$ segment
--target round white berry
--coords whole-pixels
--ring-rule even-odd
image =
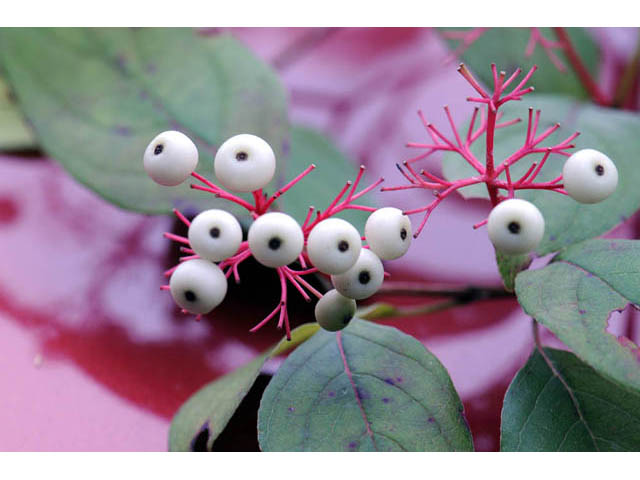
[[[593,149],[583,149],[572,154],[566,161],[563,168],[563,180],[564,188],[573,199],[581,203],[591,204],[599,202],[607,198],[615,191],[618,181],[618,172],[616,166],[605,154]]]
[[[182,262],[170,277],[170,291],[176,303],[182,308],[194,314],[204,314],[210,312],[222,302],[227,292],[227,280],[221,269],[215,264],[209,261],[201,259],[195,259]]]
[[[223,186],[230,190],[238,192],[251,192],[265,187],[273,178],[276,166],[275,154],[269,144],[261,138],[250,134],[240,134],[228,139],[219,147],[214,160],[214,168],[216,177]]]
[[[356,263],[348,270],[345,273],[331,276],[332,282],[336,290],[346,297],[358,300],[367,298],[376,293],[382,284],[384,279],[384,269],[382,263],[375,253],[367,249],[363,248]]]
[[[304,245],[304,237],[301,227],[291,216],[278,212],[271,212],[258,217],[251,226],[248,233],[248,242],[250,250],[258,262],[270,267],[277,267],[287,265],[296,260],[301,253]]]
[[[337,331],[346,327],[355,315],[356,309],[356,304],[355,300],[345,297],[336,290],[332,289],[324,294],[322,298],[316,303],[315,310],[315,318],[319,325],[324,329],[330,331]]]
[[[382,260],[391,260],[396,259],[404,255],[407,251],[411,243],[412,230],[410,221],[408,216],[404,215],[401,210],[391,207],[386,207],[374,211],[369,217],[365,225],[365,236],[368,244],[373,252]]]
[[[188,231],[188,237],[190,245],[197,255],[203,258],[214,262],[218,262],[227,259],[236,253],[242,241],[242,229],[239,223],[234,216],[224,210],[214,209],[203,211],[193,219]]]
[[[198,162],[198,152],[197,148],[191,139],[179,131],[165,131],[154,138],[147,147],[144,153],[143,160],[144,169],[155,182],[167,186],[175,186],[184,182],[195,169]]]
[[[533,251],[541,241],[544,234],[544,218],[536,206],[529,202],[521,199],[509,199],[503,201],[493,208],[489,216],[487,225],[489,237],[496,250],[508,254],[520,254]]]
[[[307,242],[307,253],[312,264],[320,271],[327,274],[339,274],[345,272],[354,265],[359,256],[361,248],[361,236],[355,227],[345,220],[333,218],[320,221],[310,232]]]

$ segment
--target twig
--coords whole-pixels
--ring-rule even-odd
[[[564,28],[560,27],[553,27],[554,33],[561,44],[566,56],[575,72],[583,85],[593,100],[597,103],[605,106],[612,103],[600,89],[581,59],[574,47],[568,34]]]
[[[637,80],[640,72],[640,31],[634,53],[630,61],[626,66],[624,71],[616,88],[612,103],[612,106],[617,108],[624,107],[627,103],[632,92],[634,84]]]

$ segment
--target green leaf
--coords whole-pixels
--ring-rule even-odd
[[[545,235],[537,250],[538,255],[543,255],[602,234],[624,221],[640,207],[640,171],[637,160],[637,136],[640,129],[640,118],[635,114],[579,103],[565,97],[543,96],[526,96],[523,102],[512,102],[503,108],[505,120],[521,117],[525,123],[498,130],[495,139],[494,155],[498,164],[521,147],[526,134],[527,106],[542,110],[539,132],[559,121],[563,126],[541,145],[549,146],[559,142],[575,131],[582,132],[576,140],[577,149],[594,148],[607,154],[616,164],[619,174],[619,184],[615,193],[605,201],[591,205],[581,204],[566,196],[557,193],[540,190],[520,190],[516,196],[531,201],[540,209],[545,219]],[[443,171],[449,180],[473,176],[477,174],[465,161],[453,154],[446,154],[443,161]],[[565,157],[552,154],[537,178],[541,181],[549,180],[561,175]],[[542,155],[532,155],[523,159],[511,168],[511,175],[514,180],[522,176],[534,160],[539,160]],[[482,184],[460,191],[467,198],[488,198],[486,187]],[[472,147],[474,154],[484,163],[485,147],[483,135]]]
[[[572,246],[554,258],[554,262],[542,269],[522,272],[516,278],[516,293],[519,301],[526,313],[547,327],[579,357],[597,370],[623,385],[640,390],[640,349],[626,337],[615,337],[606,331],[610,312],[623,309],[629,304],[640,305],[640,240],[596,239]]]
[[[29,149],[37,146],[32,132],[25,122],[21,112],[14,102],[10,97],[8,88],[4,81],[0,78],[0,151],[9,151]]]
[[[346,329],[336,333],[321,331],[289,356],[265,390],[258,414],[258,438],[263,451],[430,451],[473,450],[472,439],[464,417],[462,404],[444,367],[420,342],[394,328],[377,325],[361,320],[353,320]]]
[[[552,349],[545,349],[545,353],[552,363],[557,375],[552,370],[539,352],[535,350],[524,367],[517,373],[506,394],[502,413],[501,436],[501,451],[638,451],[640,447],[640,394],[623,388],[601,376],[571,353]]]
[[[44,149],[80,181],[107,199],[124,208],[151,213],[166,213],[173,207],[224,207],[233,211],[235,206],[205,193],[191,191],[187,182],[179,187],[162,187],[150,180],[143,171],[142,158],[145,147],[156,134],[169,129],[181,130],[195,140],[200,151],[199,173],[211,178],[213,152],[226,138],[239,133],[252,133],[267,139],[279,157],[288,132],[285,92],[275,73],[230,36],[201,37],[189,29],[138,29],[0,29],[0,62],[26,116],[33,124],[36,134]]]
[[[486,86],[493,86],[493,79],[490,67],[491,63],[495,63],[499,70],[503,70],[510,74],[519,66],[525,73],[534,65],[540,67],[534,76],[534,83],[537,90],[547,93],[559,93],[581,98],[588,98],[587,93],[561,50],[554,50],[566,68],[566,72],[559,71],[539,44],[531,56],[526,57],[525,52],[531,33],[530,28],[492,28],[483,33],[481,37],[464,52],[461,59],[472,71],[475,76]],[[597,70],[599,53],[596,44],[584,28],[569,28],[566,29],[579,56],[592,74]],[[556,42],[555,35],[550,28],[539,28],[546,38]],[[458,45],[458,41],[450,40],[449,44],[454,48]]]
[[[205,386],[190,397],[181,407],[172,420],[169,435],[169,451],[191,451],[194,440],[206,429],[207,439],[207,449],[211,450],[214,441],[223,430],[257,378],[262,367],[268,359],[284,353],[302,343],[312,336],[319,328],[317,323],[302,324],[292,331],[292,341],[283,339],[275,346],[262,354],[244,366]]]
[[[300,126],[293,126],[291,130],[291,145],[290,152],[286,159],[286,180],[290,181],[311,164],[315,164],[316,168],[307,177],[297,184],[279,200],[281,208],[302,223],[308,212],[309,206],[314,206],[320,210],[324,210],[332,201],[347,181],[355,179],[358,170],[340,150],[324,135],[314,130]],[[347,210],[335,215],[352,223],[362,232],[369,213],[355,210]],[[364,188],[373,180],[365,175],[359,185],[358,191]],[[373,205],[367,195],[358,200],[357,204],[368,205]]]

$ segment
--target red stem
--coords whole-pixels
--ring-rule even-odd
[[[574,70],[584,87],[592,98],[594,102],[607,107],[611,102],[601,90],[596,83],[575,49],[565,29],[561,27],[554,27],[553,29],[556,36],[561,44],[568,59]]]

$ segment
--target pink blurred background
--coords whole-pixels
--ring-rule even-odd
[[[249,335],[248,328],[272,308],[273,294],[248,307],[239,302],[253,293],[237,288],[221,311],[199,323],[179,316],[166,293],[159,291],[163,271],[172,262],[162,232],[174,227],[169,217],[149,217],[118,210],[75,182],[53,160],[0,156],[0,248],[4,252],[0,274],[0,450],[144,451],[166,450],[170,419],[180,405],[202,385],[244,363],[279,338],[280,333],[271,327]],[[435,31],[428,29],[233,29],[234,34],[279,71],[290,95],[292,121],[316,127],[329,135],[349,156],[392,184],[402,183],[394,163],[407,158],[404,142],[425,138],[415,110],[421,108],[437,126],[445,126],[441,106],[448,103],[457,122],[463,120],[471,110],[464,100],[470,91],[453,64],[443,62],[449,51]],[[422,318],[400,319],[387,322],[420,339],[445,364],[463,401],[477,450],[496,450],[499,446],[499,420],[503,394],[516,371],[522,366],[532,349],[531,324],[513,299],[479,303]],[[493,252],[484,229],[473,231],[469,226],[486,216],[488,205],[481,201],[465,202],[456,197],[443,203],[406,257],[387,266],[395,278],[464,284],[500,285]],[[631,29],[596,29],[591,32],[603,49],[601,80],[606,84],[634,48],[638,31]],[[421,205],[420,194],[410,196],[387,193],[381,201],[401,208]],[[610,321],[610,331],[629,334],[629,312],[623,312]],[[636,215],[613,233],[618,236],[632,236],[640,223]],[[309,308],[296,305],[299,322],[312,320]],[[438,170],[439,156],[429,166]],[[557,345],[547,332],[544,341]],[[279,361],[266,366],[272,372]]]

